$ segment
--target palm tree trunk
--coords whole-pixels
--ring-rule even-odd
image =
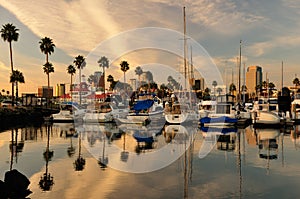
[[[18,82],[16,82],[16,103],[18,100]]]
[[[50,90],[49,92],[50,88],[49,78],[49,74],[47,74],[48,78],[48,82],[47,93],[47,101],[46,99],[47,102],[46,107],[48,107],[50,95],[49,96]],[[48,53],[46,53],[46,63],[48,63]]]
[[[79,104],[81,105],[82,96],[81,95],[81,67],[80,65],[79,74]]]
[[[47,74],[48,82],[47,95],[47,102],[48,100],[47,105],[49,103],[50,99],[50,76],[51,75]]]
[[[104,99],[105,97],[105,67],[103,65],[103,80],[104,94]]]
[[[72,96],[72,77],[73,75],[71,73],[71,80],[70,84],[71,82],[70,87],[70,91],[71,99],[71,103],[73,101]]]
[[[125,90],[125,85],[126,81],[125,76],[125,71],[124,74],[124,92]]]
[[[12,47],[11,42],[9,42],[10,56],[11,70],[12,75],[13,73],[13,64],[12,51]],[[14,104],[14,82],[12,82],[12,107]]]

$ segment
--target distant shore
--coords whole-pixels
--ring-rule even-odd
[[[28,125],[35,124],[40,124],[44,122],[44,117],[50,116],[51,113],[55,112],[55,110],[38,108],[30,108],[19,107],[15,108],[0,108],[0,130],[3,130],[15,127]]]

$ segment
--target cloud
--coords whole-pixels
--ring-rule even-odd
[[[96,44],[109,35],[119,32],[118,26],[107,11],[106,6],[107,6],[106,1],[86,1],[82,0],[65,2],[66,1],[47,1],[43,0],[29,4],[25,1],[0,1],[1,5],[16,15],[19,20],[32,30],[33,33],[41,37],[47,36],[53,39],[57,47],[65,50],[74,57],[79,51],[90,51]]]

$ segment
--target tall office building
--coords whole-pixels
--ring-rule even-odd
[[[258,66],[250,66],[247,68],[246,77],[246,84],[248,91],[248,93],[255,93],[256,91],[256,86],[262,84],[262,67]]]

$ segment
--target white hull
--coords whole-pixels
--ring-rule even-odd
[[[272,112],[266,111],[257,111],[252,113],[255,114],[252,116],[253,122],[253,123],[260,124],[280,124],[280,117],[276,114]]]
[[[53,122],[75,122],[73,121],[78,120],[82,119],[82,115],[75,115],[70,113],[70,111],[65,111],[61,110],[60,112],[56,114],[52,114],[52,116],[51,117]]]
[[[194,113],[186,112],[179,114],[166,113],[165,116],[166,122],[170,124],[179,124],[183,123],[190,122],[198,121],[199,117],[198,114]]]
[[[112,114],[108,113],[86,113],[84,117],[83,116],[83,121],[86,122],[96,123],[98,122],[100,123],[111,122],[113,121],[113,117]]]

